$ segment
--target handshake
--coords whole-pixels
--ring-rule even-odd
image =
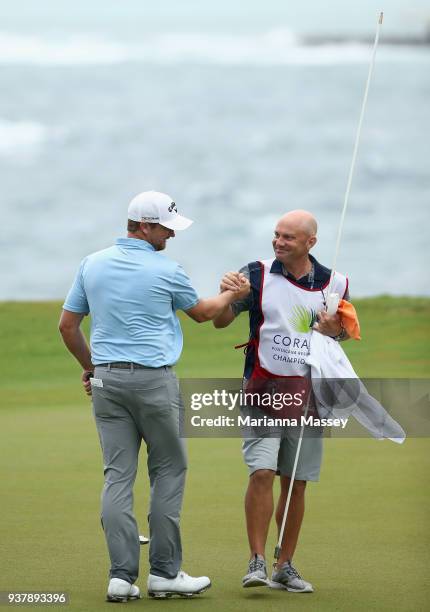
[[[250,291],[250,285],[249,281],[246,276],[242,273],[236,272],[227,272],[221,280],[220,285],[220,292],[231,291],[235,294],[235,301],[241,299],[246,298]]]

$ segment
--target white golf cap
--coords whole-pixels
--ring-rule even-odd
[[[193,221],[179,214],[175,203],[169,195],[160,192],[152,191],[147,191],[139,194],[133,198],[129,205],[128,212],[128,219],[139,222],[158,223],[167,228],[173,230],[183,230],[189,227]]]

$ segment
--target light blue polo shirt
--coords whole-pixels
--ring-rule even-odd
[[[179,358],[183,347],[183,337],[176,311],[189,309],[196,305],[199,299],[182,267],[155,250],[153,246],[144,240],[132,238],[119,238],[114,246],[92,254],[83,259],[73,284],[62,307],[69,312],[91,314],[91,352],[93,365],[110,362],[133,362],[152,367],[157,367],[175,364]]]

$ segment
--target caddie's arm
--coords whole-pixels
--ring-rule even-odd
[[[80,325],[85,315],[84,313],[77,313],[68,311],[63,309],[60,319],[59,326],[59,330],[65,345],[70,352],[80,364],[84,370],[82,374],[82,380],[86,393],[90,396],[91,390],[89,379],[89,374],[93,372],[94,367],[91,361],[91,353],[85,337],[80,327]]]
[[[232,285],[232,288],[224,291],[218,295],[210,298],[202,299],[193,307],[185,312],[189,316],[195,321],[199,323],[217,319],[226,311],[230,310],[231,303],[248,295],[250,289],[249,280],[243,279]]]
[[[318,321],[313,325],[313,329],[324,335],[326,335],[334,338],[338,338],[345,331],[341,324],[341,320],[340,316],[336,312],[333,316],[324,311],[318,312]]]
[[[343,325],[341,316],[337,313],[333,315],[329,315],[324,311],[319,311],[317,322],[313,325],[313,329],[323,334],[331,337],[338,341],[344,341],[350,339],[350,336]],[[349,291],[347,288],[343,299],[349,302]]]

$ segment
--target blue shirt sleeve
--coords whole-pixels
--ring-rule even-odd
[[[89,314],[89,307],[83,281],[83,271],[86,259],[86,257],[81,263],[73,284],[69,292],[63,305],[63,309],[71,312]]]
[[[199,300],[198,295],[192,286],[189,278],[186,274],[182,267],[178,265],[172,280],[171,292],[172,296],[173,310],[188,310],[197,304]]]

